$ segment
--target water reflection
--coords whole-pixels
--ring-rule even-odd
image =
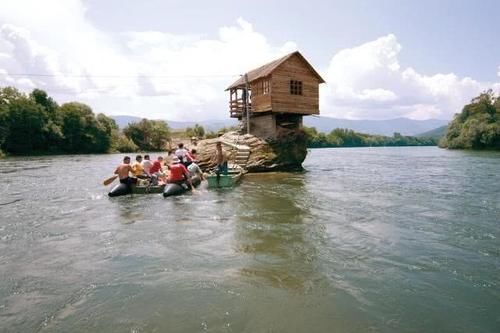
[[[250,279],[252,283],[265,283],[277,288],[283,288],[300,292],[307,292],[312,286],[314,278],[314,262],[317,256],[317,249],[312,241],[314,237],[309,233],[314,233],[315,225],[311,224],[312,218],[311,213],[304,200],[307,195],[305,187],[303,174],[283,174],[250,175],[246,177],[244,185],[245,200],[239,202],[237,211],[239,211],[235,225],[235,246],[237,251],[247,255],[248,263],[239,271],[244,278]]]

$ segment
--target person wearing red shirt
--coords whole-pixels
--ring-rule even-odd
[[[150,170],[150,173],[153,174],[157,172],[161,172],[162,168],[161,164],[163,160],[163,158],[162,156],[158,156],[157,160],[153,163],[153,165]]]
[[[174,155],[172,162],[169,167],[170,171],[170,174],[168,178],[168,183],[176,183],[180,185],[182,185],[182,183],[187,183],[190,189],[192,186],[189,172],[186,167],[182,164],[180,162],[179,158],[175,156]]]

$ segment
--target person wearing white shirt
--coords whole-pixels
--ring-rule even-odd
[[[149,176],[151,176],[150,170],[153,165],[153,164],[150,160],[150,156],[148,155],[144,155],[144,160],[142,161],[142,165],[145,173]]]

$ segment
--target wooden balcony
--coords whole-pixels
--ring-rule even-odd
[[[240,99],[230,100],[229,105],[230,117],[233,118],[241,119],[245,114],[245,104],[243,98],[238,98]],[[248,106],[248,110],[251,114],[252,109],[250,103]]]

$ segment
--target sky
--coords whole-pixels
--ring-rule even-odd
[[[495,28],[500,10],[500,0],[431,0],[271,1],[255,0],[247,3],[222,0],[205,1],[155,0],[142,1],[122,0],[17,0],[0,2],[0,87],[13,86],[27,93],[35,88],[43,89],[58,102],[79,101],[90,105],[94,111],[112,115],[128,115],[158,119],[191,121],[228,118],[228,93],[223,90],[245,72],[296,50],[301,52],[326,81],[320,88],[320,111],[323,116],[353,119],[390,119],[400,117],[416,119],[450,119],[472,98],[488,88],[500,93],[500,48]]]

